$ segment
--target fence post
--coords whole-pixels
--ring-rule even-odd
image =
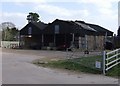
[[[105,67],[105,63],[106,55],[106,51],[103,51],[103,73],[105,76],[105,70],[106,72]]]

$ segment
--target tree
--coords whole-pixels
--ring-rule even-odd
[[[8,28],[14,28],[16,26],[11,22],[4,22],[0,24],[1,29],[4,30]]]
[[[0,36],[4,42],[5,41],[15,41],[16,40],[16,36],[18,36],[18,33],[19,31],[12,22],[4,22],[0,24],[0,28],[2,28],[0,30],[2,35],[0,35]],[[1,37],[1,36],[2,36],[3,37]]]
[[[39,15],[36,13],[30,12],[28,16],[27,14],[27,18],[28,22],[38,22],[39,20]]]
[[[2,31],[2,40],[5,41],[16,41],[16,36],[17,36],[19,31],[18,30],[18,29],[14,27],[15,28],[8,28]]]

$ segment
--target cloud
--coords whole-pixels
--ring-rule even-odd
[[[9,0],[1,0],[1,2],[45,2],[47,0],[11,0],[13,1]]]
[[[78,0],[77,2],[85,4],[91,4],[96,7],[96,8],[101,15],[105,15],[108,14],[106,15],[112,14],[116,14],[117,12],[117,7],[119,6],[113,6],[114,3],[118,3],[119,0]],[[114,9],[113,10],[113,8],[114,8]]]
[[[74,2],[78,0],[12,0],[12,2],[34,2],[32,3],[37,2],[39,3],[40,2]],[[11,2],[11,0],[1,0],[1,2]]]
[[[76,15],[81,15],[81,17],[86,17],[90,15],[90,14],[89,10],[85,9],[83,10],[76,10],[75,12],[73,11]]]
[[[115,15],[95,15],[88,18],[85,20],[89,22],[89,23],[93,23],[101,26],[105,28],[114,32],[115,33],[116,33],[118,26],[118,15],[117,14]]]
[[[48,13],[52,15],[56,15],[59,16],[57,15],[66,16],[71,16],[71,13],[69,12],[70,11],[64,8],[62,8],[55,6],[47,4],[41,4],[35,7],[36,12],[37,11],[43,11]]]
[[[117,20],[118,22],[117,15],[118,17],[117,4],[118,0],[59,0],[61,1],[57,0],[14,0],[16,1],[12,0],[13,4],[17,4],[19,6],[26,6],[25,10],[27,8],[29,8],[34,12],[40,13],[41,19],[44,22],[51,22],[55,19],[57,18],[71,20],[84,20],[86,22],[94,23],[100,25],[104,27],[104,26],[108,29],[110,28],[117,29]],[[21,26],[25,25],[27,21],[26,22],[26,18],[27,14],[26,13],[22,13],[18,11],[14,13],[13,14],[11,10],[11,13],[4,12],[2,13],[4,17],[3,19],[7,21],[12,21],[17,24],[16,25],[20,27]],[[61,7],[56,4],[54,2],[71,2],[78,3],[76,4],[80,6],[79,7],[75,9],[70,9],[73,7],[69,7],[69,10],[65,5],[66,3],[62,6]],[[28,6],[23,2],[28,2],[33,4]],[[11,2],[11,0],[4,0],[2,1],[7,1]],[[24,12],[28,12],[29,11],[28,9]],[[51,4],[52,3],[54,3],[54,4],[55,5]],[[91,6],[90,8],[88,7]],[[116,30],[111,30],[114,31]],[[29,7],[30,6],[32,7]],[[120,22],[120,19],[119,20]]]
[[[27,22],[26,19],[26,15],[28,14],[24,13],[20,13],[16,12],[11,13],[13,12],[9,13],[11,12],[7,13],[9,12],[2,12],[2,22],[11,22],[15,24],[19,29],[23,27],[23,24],[24,26]]]
[[[114,11],[110,9],[101,8],[100,10],[99,8],[99,12],[103,15],[110,15],[114,13]]]
[[[77,0],[77,2],[87,4],[92,4],[98,6],[96,7],[105,8],[111,8],[112,4],[112,3],[116,3],[120,0]]]
[[[120,27],[120,1],[118,4],[118,24]]]
[[[55,5],[51,5],[46,3],[47,4],[40,4],[33,9],[36,11],[40,11],[45,12],[49,15],[50,13],[50,15],[54,15],[60,17],[70,17],[79,15],[84,16],[88,16],[89,15],[89,11],[85,9],[81,10],[70,10],[69,8],[69,10],[65,8],[56,6]]]
[[[78,3],[85,5],[88,5],[89,4],[93,6],[96,11],[97,9],[96,13],[90,13],[93,14],[89,16],[91,17],[87,17],[87,20],[91,22],[94,22],[95,24],[95,22],[100,25],[103,26],[104,26],[109,29],[115,32],[116,34],[116,30],[118,26],[117,24],[118,22],[118,5],[117,7],[118,3],[119,0],[77,0],[77,4]],[[120,19],[119,20],[120,22]]]
[[[4,17],[16,17],[14,16],[19,17],[26,17],[27,14],[25,13],[20,13],[14,12],[16,13],[12,13],[8,12],[10,13],[6,12],[3,12],[2,15]]]

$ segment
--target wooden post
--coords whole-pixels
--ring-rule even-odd
[[[66,34],[64,34],[65,40],[64,38],[65,45],[66,43]]]
[[[88,50],[88,44],[87,39],[87,35],[85,35],[85,40],[86,50]]]
[[[20,32],[18,32],[18,47],[20,48],[21,37],[20,36]]]
[[[81,40],[82,42],[80,35],[79,38],[79,49],[83,48],[81,47],[82,45],[80,44],[82,44]]]
[[[94,36],[94,50],[98,49],[96,48],[97,44],[96,42],[97,38],[97,36]]]
[[[75,36],[73,32],[72,37],[72,41],[74,44],[74,40]]]
[[[42,48],[44,45],[44,34],[42,34]]]
[[[56,34],[54,34],[54,46],[56,46]]]
[[[103,51],[103,72],[104,76],[106,73],[105,70],[106,72],[105,67],[105,63],[106,55],[106,51]]]

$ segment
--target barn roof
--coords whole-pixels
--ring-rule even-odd
[[[104,34],[108,33],[107,34],[107,36],[113,36],[113,32],[100,26],[99,25],[91,24],[86,24],[88,25],[96,30],[97,30],[97,32]]]
[[[90,27],[90,26],[83,23],[77,22],[78,21],[74,22],[83,28],[87,30],[96,31],[95,29]]]
[[[94,34],[105,35],[107,33],[108,36],[112,36],[113,34],[113,32],[102,27],[98,25],[87,23],[83,21],[77,21],[79,20],[74,21],[68,20],[61,20],[57,19],[52,22],[53,23],[46,24],[40,21],[41,22],[33,23],[29,22],[31,23],[29,23],[19,31],[22,33],[28,33],[26,32],[28,31],[23,29],[28,29],[31,25],[34,29],[34,34],[38,34],[43,33],[53,34],[54,32],[54,25],[57,24],[61,24],[60,29],[62,26],[63,31],[62,29],[60,33],[72,33],[70,32],[75,33],[81,34],[82,33],[87,34],[91,33],[89,34]],[[65,27],[64,25],[65,23]]]
[[[48,25],[40,21],[36,23],[31,23],[33,24],[39,28],[40,29],[42,30]]]
[[[98,30],[96,30],[88,25],[84,23],[86,22],[82,21],[75,21],[63,20],[56,19],[55,22],[56,20],[61,21],[67,23],[70,25],[74,25],[73,26],[77,25],[81,27],[81,28],[78,29],[83,29],[96,32]],[[75,28],[74,27],[74,29],[75,29]]]
[[[28,35],[28,31],[29,27],[30,27],[34,28],[32,30],[32,34],[36,34],[37,35],[41,34],[43,29],[48,25],[44,23],[40,21],[41,22],[35,22],[37,23],[33,22],[35,23],[31,22],[29,23],[20,30],[20,34],[23,35]]]
[[[78,22],[81,24],[87,25],[88,27],[93,28],[96,32],[97,30],[97,33],[104,35],[107,33],[108,36],[112,36],[113,34],[113,32],[109,30],[98,25],[94,24],[87,23],[83,21],[75,21]],[[85,25],[85,27],[86,27],[86,26]]]
[[[52,22],[53,23],[48,24],[48,25],[44,30],[43,32],[46,34],[54,34],[55,32],[54,33],[55,30],[54,29],[55,25],[59,25],[60,27],[60,34],[66,34],[73,33],[81,35],[85,36],[83,35],[88,34],[92,34],[92,35],[97,33],[95,33],[96,31],[94,28],[90,27],[88,26],[90,25],[86,25],[78,22],[66,20],[61,20],[57,19]]]

